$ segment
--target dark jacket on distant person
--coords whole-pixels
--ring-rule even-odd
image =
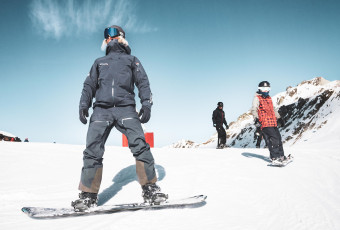
[[[213,112],[212,119],[214,126],[216,123],[216,126],[223,126],[224,123],[227,128],[228,126],[225,118],[225,114],[223,110],[218,108],[216,108]]]

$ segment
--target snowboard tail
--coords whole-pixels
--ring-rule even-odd
[[[23,207],[21,210],[29,216],[29,217],[37,219],[41,219],[70,217],[91,215],[102,214],[107,214],[127,211],[148,210],[154,210],[161,209],[174,208],[199,207],[205,204],[207,196],[203,195],[199,195],[197,196],[189,197],[184,199],[172,200],[167,201],[158,205],[151,205],[143,203],[133,203],[114,205],[106,205],[90,208],[89,210],[82,212],[77,212],[71,208],[54,208],[32,207]]]

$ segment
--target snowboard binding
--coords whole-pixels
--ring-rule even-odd
[[[144,201],[145,204],[152,205],[158,205],[164,202],[168,199],[168,195],[161,192],[161,190],[159,186],[155,184],[147,184],[142,186],[143,191],[142,194]]]
[[[92,207],[96,207],[98,202],[97,194],[94,193],[82,192],[79,195],[79,199],[76,200],[71,202],[71,206],[73,207],[76,212],[82,212],[86,211],[90,208]]]

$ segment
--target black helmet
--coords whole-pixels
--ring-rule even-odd
[[[269,91],[271,90],[270,85],[271,84],[267,81],[263,81],[259,83],[258,88],[258,93],[262,95],[265,98],[269,96]]]
[[[112,37],[121,36],[124,38],[125,38],[125,34],[124,30],[120,27],[115,25],[112,25],[112,26],[105,28],[104,33],[104,38],[107,39],[108,37]],[[115,29],[117,30],[114,30]]]
[[[119,31],[121,36],[124,38],[125,38],[125,32],[121,27],[116,25],[113,25],[110,27],[118,29],[118,31]]]
[[[223,102],[218,102],[217,105],[219,107],[223,107]]]
[[[258,87],[270,87],[270,83],[267,81],[263,81],[259,83]]]

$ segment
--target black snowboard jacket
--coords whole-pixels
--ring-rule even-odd
[[[227,128],[227,123],[225,118],[225,114],[223,110],[218,108],[217,108],[213,111],[212,118],[213,124],[216,124],[216,126],[223,126],[224,123]]]
[[[82,109],[91,107],[93,98],[95,98],[95,102],[92,107],[100,106],[98,107],[108,108],[118,106],[136,105],[135,100],[134,86],[136,85],[138,89],[141,104],[151,109],[152,103],[152,95],[148,78],[140,61],[136,57],[131,55],[131,50],[129,46],[125,46],[114,39],[108,43],[106,51],[106,56],[96,59],[86,79],[85,80],[80,100],[79,108]]]

